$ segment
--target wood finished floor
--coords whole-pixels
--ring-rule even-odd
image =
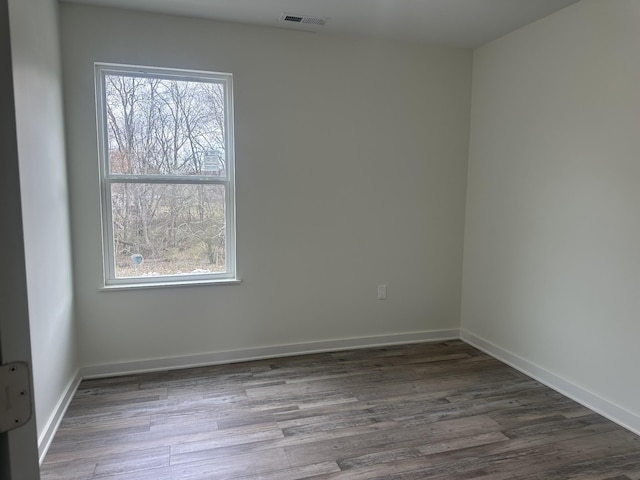
[[[237,479],[288,480],[307,478],[318,480],[404,479],[491,480],[533,479],[640,480],[640,438],[589,410],[460,341],[346,351],[165,372],[83,381],[69,408],[42,466],[42,479],[185,480]]]

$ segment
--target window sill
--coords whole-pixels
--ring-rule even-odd
[[[237,284],[241,283],[241,279],[221,279],[219,280],[183,281],[154,283],[141,283],[121,284],[107,285],[100,288],[100,291],[111,291],[130,290],[147,289],[164,288],[183,287],[204,286],[227,285]]]

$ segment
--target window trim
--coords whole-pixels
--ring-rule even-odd
[[[102,254],[104,289],[118,289],[148,287],[177,286],[238,283],[236,264],[235,166],[234,124],[233,99],[233,74],[227,73],[157,67],[140,66],[106,63],[95,63],[94,68],[98,154],[98,163],[100,186],[100,195]],[[176,175],[177,176],[114,174],[109,172],[108,140],[105,86],[105,76],[110,74],[152,78],[173,79],[185,81],[213,81],[224,84],[225,166],[226,176]],[[225,186],[225,250],[226,272],[203,274],[166,275],[139,277],[115,278],[115,248],[112,212],[111,185],[118,183],[139,183],[221,185]]]

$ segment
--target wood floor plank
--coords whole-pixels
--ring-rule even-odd
[[[311,478],[316,480],[411,479],[448,480],[640,480],[640,441],[639,437],[459,340],[334,352],[82,381],[41,467],[43,480],[291,480]]]

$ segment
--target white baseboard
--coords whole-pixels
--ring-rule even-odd
[[[214,352],[203,354],[81,367],[67,387],[39,440],[39,455],[42,462],[81,379],[116,376],[146,372],[186,368],[299,355],[402,344],[433,342],[460,339],[492,356],[631,431],[640,435],[640,417],[633,413],[553,373],[466,330],[451,329],[378,336],[292,344],[228,351]]]
[[[593,393],[535,364],[480,337],[465,329],[460,329],[460,338],[467,343],[479,349],[553,389],[638,435],[640,435],[640,416]]]
[[[75,375],[71,378],[58,402],[43,431],[40,435],[38,441],[39,462],[42,463],[64,416],[71,401],[82,379],[80,370],[78,370]]]
[[[446,340],[459,339],[459,329],[428,331],[400,334],[352,338],[326,341],[310,342],[237,350],[216,352],[194,355],[109,364],[81,367],[81,374],[83,378],[96,378],[165,370],[177,369],[264,359],[362,348],[414,343],[442,341]]]

